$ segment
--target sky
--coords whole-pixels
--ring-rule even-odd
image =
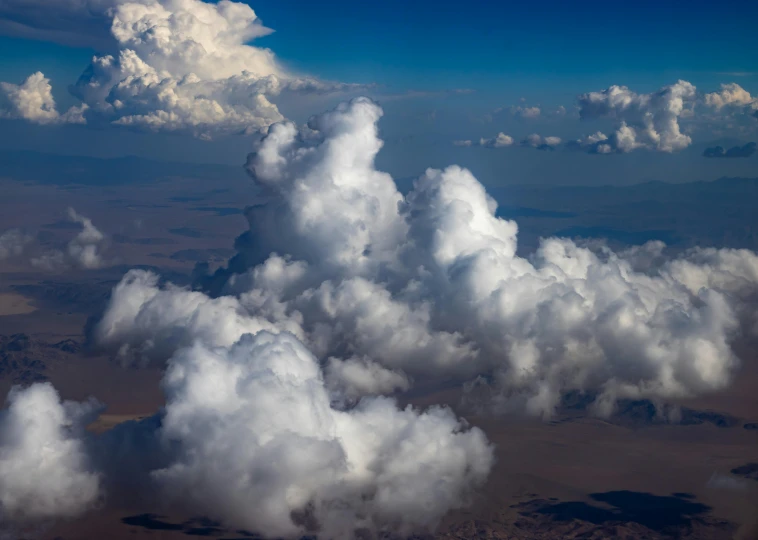
[[[194,10],[202,3],[161,0],[62,0],[52,8],[40,0],[0,0],[0,80],[17,85],[39,70],[49,82],[59,116],[86,103],[89,110],[64,120],[30,120],[5,104],[0,112],[0,148],[108,157],[130,154],[173,161],[239,163],[255,136],[271,124],[288,118],[298,123],[354,97],[365,95],[380,103],[385,113],[380,124],[386,146],[377,158],[379,165],[398,177],[417,176],[430,164],[441,167],[451,160],[471,168],[488,184],[606,184],[659,180],[675,182],[756,175],[756,157],[715,159],[702,157],[707,148],[743,146],[757,139],[758,119],[751,117],[758,89],[758,41],[752,28],[758,9],[754,2],[685,2],[636,2],[633,8],[618,3],[517,2],[367,2],[283,0],[232,3],[244,10],[211,22],[223,26],[233,20],[245,22],[231,34],[209,35],[196,27],[170,27],[183,44],[200,44],[208,58],[179,59],[175,51],[152,50],[137,27],[116,36],[114,22],[133,23],[133,15],[113,16],[113,8],[129,14],[129,6],[152,3],[203,20]],[[623,122],[641,127],[646,110],[609,109],[583,115],[578,97],[618,85],[641,97],[683,81],[692,83],[696,92],[685,100],[685,116],[676,116],[679,127],[692,141],[675,149],[650,148],[649,141],[609,156],[571,151],[566,144],[599,132],[608,137]],[[139,48],[136,55],[158,69],[151,80],[139,80],[123,110],[131,113],[115,118],[103,77],[113,86],[135,74],[120,65],[109,75],[86,73],[92,59]],[[198,112],[208,86],[179,90],[177,96],[193,96],[181,122],[164,120],[175,111],[167,109],[157,89],[167,67],[176,81],[196,71],[221,94],[235,84],[235,94],[214,97],[226,109],[221,118],[209,119]],[[279,88],[261,89],[262,80],[248,81],[244,90],[228,78],[253,68],[264,50],[272,52],[262,77],[277,77]],[[737,84],[750,98],[718,107],[705,106],[706,94],[719,92],[722,84]],[[551,151],[528,152],[521,142],[531,134],[562,139]],[[509,147],[490,148],[478,141],[496,138],[499,132],[515,140]],[[275,107],[246,105],[255,93],[263,96]],[[309,88],[286,82],[281,81],[307,81]],[[228,51],[221,60],[214,47]],[[156,110],[165,119],[154,122]],[[103,92],[91,92],[94,84]]]

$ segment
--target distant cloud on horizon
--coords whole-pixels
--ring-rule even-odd
[[[710,147],[705,149],[702,155],[708,158],[746,158],[755,154],[757,147],[756,142],[750,142],[742,146],[736,146],[732,147],[727,150],[720,146]]]
[[[109,30],[110,54],[95,55],[91,63],[69,91],[82,103],[62,114],[57,111],[48,78],[38,71],[19,84],[0,83],[0,117],[24,119],[36,123],[86,123],[90,120],[147,131],[185,132],[204,139],[226,134],[247,133],[265,128],[285,118],[271,99],[284,94],[303,95],[341,93],[366,88],[362,85],[331,82],[295,74],[285,68],[269,49],[248,45],[253,40],[271,33],[247,4],[229,1],[209,3],[198,0],[181,0],[169,3],[156,0],[85,0],[81,2],[65,1],[53,7],[54,18],[37,0],[7,0],[0,5],[0,11],[23,22],[24,29],[49,26],[36,34],[25,30],[23,34],[54,40],[65,33],[68,20],[87,19],[86,25],[105,25]]]

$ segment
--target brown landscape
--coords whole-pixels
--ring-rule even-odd
[[[397,398],[420,407],[444,401],[482,429],[496,446],[496,464],[488,482],[467,509],[451,513],[429,537],[451,539],[477,538],[518,539],[541,538],[695,538],[699,539],[758,538],[758,355],[754,344],[742,343],[738,348],[743,364],[729,390],[681,403],[683,422],[671,424],[658,420],[650,402],[622,402],[616,415],[607,421],[590,417],[582,407],[581,398],[566,401],[558,416],[547,421],[519,416],[482,414],[462,403],[460,388],[426,388]],[[0,391],[5,395],[12,385],[50,380],[65,399],[80,400],[92,396],[107,404],[107,410],[87,429],[100,434],[125,421],[144,419],[156,413],[162,405],[159,367],[130,368],[88,349],[85,334],[89,318],[98,316],[119,278],[129,267],[150,267],[175,283],[187,282],[195,263],[223,264],[234,251],[232,241],[246,226],[242,210],[254,197],[245,180],[210,183],[192,179],[172,178],[148,184],[82,188],[76,185],[55,186],[5,179],[0,185],[4,195],[0,209],[0,229],[19,228],[35,232],[43,245],[62,246],[73,233],[64,216],[68,205],[91,218],[108,236],[110,265],[99,270],[52,273],[33,268],[24,259],[0,262]],[[139,538],[166,539],[200,537],[232,539],[257,538],[255,531],[230,530],[212,520],[134,501],[124,505],[109,498],[98,509],[77,520],[52,523],[39,530],[16,532],[21,537],[67,540]]]

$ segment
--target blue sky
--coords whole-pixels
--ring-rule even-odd
[[[676,78],[686,78],[696,84],[717,84],[734,73],[741,81],[758,81],[758,39],[755,31],[758,3],[748,1],[712,2],[655,2],[647,0],[630,4],[615,2],[499,2],[476,0],[465,3],[442,0],[438,2],[390,0],[379,2],[284,0],[246,1],[268,27],[276,31],[256,42],[275,51],[278,57],[293,68],[328,79],[381,84],[400,89],[433,89],[471,87],[484,94],[530,94],[539,100],[560,100],[592,87],[628,83],[648,92]],[[57,78],[77,77],[95,51],[87,48],[72,48],[33,40],[2,37],[0,41],[0,76],[4,80],[22,77],[33,63]]]
[[[758,8],[757,2],[637,2],[633,4],[590,2],[404,2],[397,0],[378,2],[262,0],[248,2],[264,25],[275,32],[253,41],[253,46],[271,48],[283,69],[322,80],[374,85],[362,91],[380,102],[386,111],[381,127],[387,143],[379,162],[396,175],[408,175],[453,158],[479,172],[490,182],[598,183],[607,180],[627,183],[649,179],[684,181],[712,176],[757,174],[755,158],[702,161],[703,148],[717,144],[743,144],[756,139],[756,125],[745,112],[732,108],[719,109],[720,119],[709,112],[679,119],[682,129],[693,137],[690,145],[673,152],[636,151],[624,156],[575,155],[570,152],[528,152],[515,149],[519,140],[531,133],[560,137],[563,143],[600,131],[608,136],[623,123],[640,119],[615,117],[616,112],[588,121],[578,120],[577,95],[623,84],[640,96],[684,79],[697,87],[698,101],[724,83],[737,83],[754,97],[758,92],[758,40],[754,29]],[[90,26],[94,35],[108,36],[110,21],[97,27],[88,19],[78,24],[79,11],[46,14],[19,0],[0,0],[0,79],[17,85],[38,69],[49,79],[59,111],[81,104],[69,91],[95,55],[119,50],[102,39],[87,41]],[[136,154],[159,159],[239,163],[250,143],[245,137],[215,137],[206,142],[185,133],[113,128],[114,121],[95,118],[91,107],[86,125],[31,125],[19,120],[1,120],[0,148],[34,148],[45,140],[45,151],[110,155]],[[272,97],[283,116],[299,122],[355,94]],[[453,146],[453,141],[494,137],[500,131],[513,137],[517,144],[506,150]],[[85,46],[73,46],[35,37],[52,29],[81,34]],[[539,107],[540,117],[528,120],[516,114],[491,112],[511,107]],[[12,23],[21,22],[32,30],[22,34],[1,23],[3,17]],[[87,0],[122,4],[130,0]],[[566,116],[556,115],[558,106],[566,107]],[[502,170],[512,171],[510,180],[503,180]]]
[[[754,2],[643,2],[499,2],[476,0],[468,2],[412,2],[393,0],[378,2],[281,0],[250,3],[266,25],[278,30],[260,41],[293,65],[335,80],[377,81],[401,87],[428,88],[455,87],[464,82],[482,92],[534,92],[536,97],[558,99],[550,85],[560,83],[567,94],[586,90],[586,84],[606,85],[625,81],[651,90],[676,77],[690,77],[700,82],[719,81],[721,72],[758,72],[758,38],[754,35],[758,4]]]

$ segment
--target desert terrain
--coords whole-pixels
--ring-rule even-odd
[[[579,395],[565,401],[557,416],[548,420],[484,413],[462,400],[461,388],[437,383],[420,386],[398,400],[420,407],[446,402],[472,424],[481,427],[496,446],[496,465],[488,482],[466,509],[451,513],[428,538],[452,538],[612,538],[758,538],[758,353],[755,344],[740,343],[738,349],[742,364],[729,390],[676,404],[682,408],[682,421],[676,424],[658,419],[650,402],[624,402],[613,418],[602,420],[589,416]],[[138,182],[123,181],[85,186],[69,180],[52,181],[8,177],[0,179],[0,230],[19,228],[36,237],[35,249],[63,246],[76,231],[65,215],[67,206],[88,217],[108,236],[107,267],[96,270],[45,271],[29,264],[28,257],[0,261],[0,391],[4,396],[12,386],[50,380],[65,399],[81,400],[93,395],[108,408],[89,429],[100,434],[122,423],[151,417],[162,407],[161,366],[125,366],[90,346],[86,330],[103,309],[112,288],[129,268],[150,268],[172,283],[188,285],[195,265],[222,266],[234,252],[234,238],[245,230],[244,207],[255,202],[255,193],[242,172],[231,168],[195,178],[155,173]],[[522,247],[527,250],[541,235],[604,236],[614,243],[631,244],[663,235],[675,248],[714,243],[756,248],[756,216],[745,209],[746,193],[756,189],[758,182],[733,184],[723,180],[724,185],[735,186],[728,212],[703,235],[697,235],[702,216],[696,204],[710,196],[687,191],[683,214],[666,218],[654,208],[683,196],[669,193],[678,188],[635,188],[633,200],[622,204],[614,191],[607,202],[577,196],[576,202],[562,194],[539,196],[539,190],[502,189],[502,215],[518,217],[522,230],[535,231]],[[77,520],[51,523],[38,530],[14,532],[20,537],[69,540],[105,539],[257,538],[256,531],[229,530],[219,523],[148,502],[109,497],[94,511]],[[636,212],[643,202],[651,209],[632,232],[618,227],[626,212]]]

